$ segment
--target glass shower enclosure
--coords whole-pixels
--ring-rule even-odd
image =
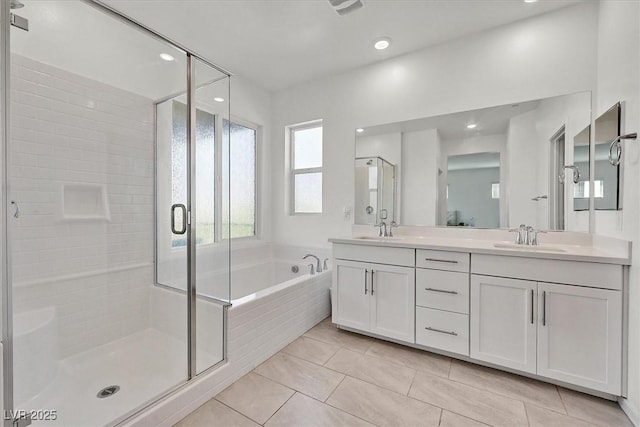
[[[2,330],[5,425],[29,416],[33,425],[106,425],[120,422],[201,373],[221,364],[225,358],[225,318],[230,299],[230,243],[225,217],[229,211],[228,153],[223,150],[224,120],[229,120],[230,75],[222,69],[98,3],[90,1],[29,0],[19,9],[14,2],[2,2],[3,126],[3,243]]]

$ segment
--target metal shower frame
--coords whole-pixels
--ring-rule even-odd
[[[0,4],[0,87],[1,97],[0,102],[1,154],[4,158],[2,174],[1,192],[4,209],[0,209],[0,236],[2,240],[0,247],[3,270],[1,287],[2,309],[2,372],[3,382],[2,395],[4,427],[11,427],[15,425],[13,420],[4,419],[10,410],[14,409],[13,394],[13,325],[11,257],[11,248],[9,224],[10,212],[10,201],[8,191],[10,187],[10,175],[9,170],[10,158],[8,146],[10,138],[10,51],[10,19],[11,9],[9,0],[2,0]],[[229,81],[233,74],[190,49],[105,4],[100,0],[78,0],[84,3],[183,52],[187,58],[187,101],[188,109],[187,146],[187,185],[190,190],[187,195],[187,208],[195,220],[195,155],[195,119],[196,115],[195,98],[196,85],[195,74],[195,62],[199,61],[223,74]],[[219,301],[223,308],[223,357],[221,361],[198,374],[196,366],[196,266],[195,221],[191,221],[191,225],[188,229],[187,267],[187,300],[188,330],[187,359],[188,373],[186,381],[166,391],[153,400],[114,420],[114,424],[122,423],[168,396],[189,385],[192,379],[210,372],[227,361],[227,310],[231,303]],[[158,164],[154,160],[154,172]],[[158,237],[154,231],[154,240]],[[231,88],[229,84],[229,101]]]

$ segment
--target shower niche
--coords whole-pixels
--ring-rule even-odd
[[[110,221],[110,213],[105,186],[96,184],[62,184],[62,216],[64,220],[101,220]]]

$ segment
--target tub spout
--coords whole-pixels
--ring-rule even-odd
[[[316,272],[320,273],[323,269],[322,268],[320,259],[316,256],[312,254],[307,254],[301,259],[306,259],[309,257],[311,257],[315,259],[316,261]]]

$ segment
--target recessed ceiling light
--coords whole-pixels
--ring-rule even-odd
[[[224,102],[224,98],[219,97],[215,97],[214,99],[213,97],[214,101],[219,102]]]
[[[160,58],[164,60],[170,62],[168,61],[173,61],[176,59],[171,55],[166,53],[162,53],[158,56],[160,56]]]
[[[374,45],[375,49],[379,50],[383,50],[388,48],[390,45],[391,39],[387,37],[384,37],[377,39],[374,41]]]
[[[524,0],[525,3],[534,3],[538,1],[539,0]]]
[[[364,132],[364,129],[362,128],[358,128],[357,127],[356,132],[360,133]]]
[[[477,124],[473,123],[472,124],[468,124],[466,127],[468,128],[466,129],[475,129],[477,126]]]

